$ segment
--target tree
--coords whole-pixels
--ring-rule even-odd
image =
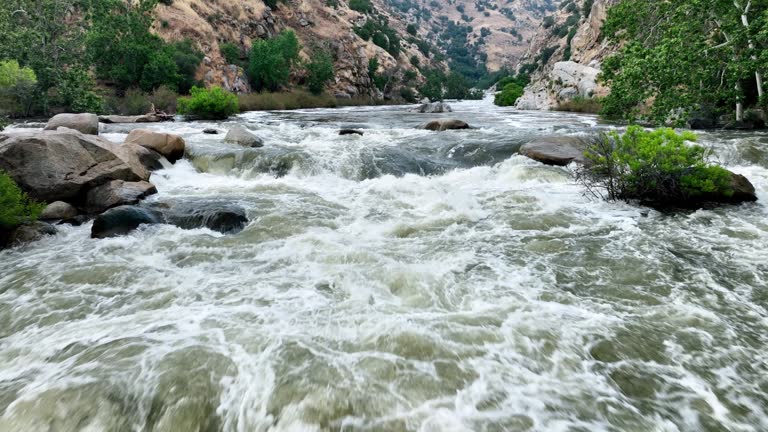
[[[312,93],[318,95],[323,92],[327,83],[334,78],[333,58],[326,51],[320,51],[315,53],[311,62],[307,64],[306,68],[308,77],[308,87]]]
[[[273,91],[288,83],[292,66],[297,61],[300,48],[296,35],[291,31],[283,31],[279,35],[267,40],[258,40],[253,43],[250,55],[248,73],[253,88],[258,91],[266,90]]]
[[[14,60],[8,61],[0,61],[0,114],[19,116],[26,116],[30,114],[32,103],[37,84],[37,78],[33,70],[27,67],[23,68],[19,66],[18,62]]]
[[[611,87],[611,93],[604,101],[603,113],[608,116],[633,120],[643,118],[660,123],[665,121],[674,110],[706,110],[715,113],[734,113],[737,120],[741,120],[744,103],[756,103],[763,90],[762,76],[767,66],[758,55],[768,49],[768,42],[762,36],[768,4],[738,0],[680,0],[673,2],[649,2],[641,0],[623,0],[610,10],[603,31],[610,39],[623,46],[617,54],[604,62],[602,80]]]
[[[201,119],[223,120],[234,114],[239,112],[238,96],[224,90],[220,87],[213,87],[209,89],[197,87],[193,87],[188,97],[179,98],[177,104],[177,109],[178,113],[194,118]]]
[[[441,72],[436,70],[434,71],[430,71],[426,76],[426,82],[419,88],[419,92],[422,96],[427,98],[431,101],[442,101],[444,97],[443,83],[445,80],[445,75]]]

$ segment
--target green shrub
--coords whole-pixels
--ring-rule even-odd
[[[178,96],[174,90],[167,86],[161,86],[154,90],[152,94],[148,97],[151,103],[156,109],[166,113],[175,113]]]
[[[361,13],[368,13],[372,11],[373,7],[370,0],[350,0],[349,5],[350,9],[354,10]]]
[[[555,110],[557,111],[585,113],[598,114],[602,109],[602,99],[594,97],[590,98],[586,98],[581,96],[578,96],[569,100],[559,102]]]
[[[709,194],[715,194],[727,197],[733,195],[730,172],[710,162],[711,151],[701,146],[687,144],[697,139],[696,135],[690,132],[677,133],[672,129],[667,128],[647,131],[638,126],[630,126],[624,134],[613,132],[603,135],[588,145],[585,155],[591,163],[579,172],[577,178],[591,194],[610,200],[635,200],[654,206],[679,205]]]
[[[321,51],[315,53],[311,62],[306,65],[307,74],[308,88],[313,94],[318,95],[324,91],[326,84],[334,78],[334,67],[332,58],[326,51]]]
[[[239,113],[238,99],[236,95],[226,91],[219,87],[213,87],[209,89],[192,87],[190,97],[179,98],[177,104],[177,111],[186,116],[201,119],[225,119],[234,114]]]
[[[26,116],[30,113],[37,84],[37,78],[35,72],[31,69],[26,67],[22,68],[17,61],[13,60],[7,61],[0,61],[0,113],[15,116]]]
[[[234,43],[227,42],[220,44],[220,52],[228,64],[240,64],[241,57],[240,59],[241,54],[240,47]]]
[[[22,224],[35,221],[40,215],[46,205],[31,200],[16,184],[8,175],[0,171],[0,228],[9,229]]]
[[[506,107],[510,106],[514,106],[519,98],[523,95],[524,91],[523,87],[516,83],[509,83],[504,86],[502,91],[496,95],[494,99],[494,103],[498,106]]]
[[[402,87],[400,90],[400,95],[403,100],[410,103],[414,103],[417,102],[417,97],[413,89],[409,87]]]

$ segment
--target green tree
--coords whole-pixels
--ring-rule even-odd
[[[197,87],[193,87],[190,92],[190,96],[179,98],[177,104],[177,112],[191,118],[221,120],[239,112],[238,97],[234,94],[226,91],[220,87],[213,87],[209,89]]]
[[[30,114],[32,104],[37,84],[37,77],[32,69],[20,67],[17,61],[12,60],[8,61],[0,61],[0,114],[19,116],[26,116]]]
[[[266,90],[273,91],[288,83],[292,66],[296,63],[301,48],[294,32],[290,31],[283,31],[279,35],[267,40],[258,40],[253,43],[250,54],[248,73],[253,88],[258,91]]]
[[[495,105],[504,107],[513,106],[516,104],[518,99],[522,96],[524,92],[524,88],[517,83],[513,82],[505,85],[500,93],[496,94],[494,101]]]
[[[308,85],[309,89],[313,94],[319,95],[324,91],[326,84],[334,78],[334,67],[332,57],[326,51],[319,51],[314,54],[312,61],[306,65]]]
[[[445,81],[445,75],[437,69],[426,74],[426,82],[418,89],[420,94],[434,102],[443,100],[444,96],[443,82]]]

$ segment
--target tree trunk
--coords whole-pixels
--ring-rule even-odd
[[[751,6],[751,0],[749,0],[745,8],[743,8],[741,16],[741,20],[744,27],[748,30],[749,28],[749,23],[748,16]],[[758,95],[762,100],[763,96],[763,81],[762,76],[759,70],[755,70],[755,77],[758,93]],[[750,38],[748,40],[749,48],[754,51],[755,47],[754,41]],[[739,2],[734,2],[735,6],[740,9],[741,9]],[[754,54],[750,57],[756,62],[757,58]]]

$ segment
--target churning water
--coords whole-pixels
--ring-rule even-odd
[[[0,252],[0,432],[141,431],[582,431],[768,431],[768,134],[703,134],[726,166],[750,178],[758,190],[759,203],[670,215],[622,204],[587,200],[566,169],[547,167],[515,154],[521,144],[541,134],[580,134],[596,126],[594,117],[553,113],[524,113],[494,108],[486,103],[461,103],[453,115],[479,128],[467,131],[436,133],[414,129],[418,123],[438,116],[411,114],[398,107],[244,114],[228,124],[180,123],[151,126],[183,135],[189,144],[188,159],[152,176],[160,192],[152,201],[225,200],[246,207],[251,223],[243,232],[228,237],[203,229],[187,231],[171,226],[151,226],[122,238],[91,240],[88,226],[62,227],[60,234],[20,249]],[[235,122],[255,129],[268,143],[263,149],[243,149],[201,132],[206,126],[224,129]],[[105,130],[105,137],[119,142],[129,129],[114,124]],[[341,126],[364,128],[365,136],[339,136]]]

